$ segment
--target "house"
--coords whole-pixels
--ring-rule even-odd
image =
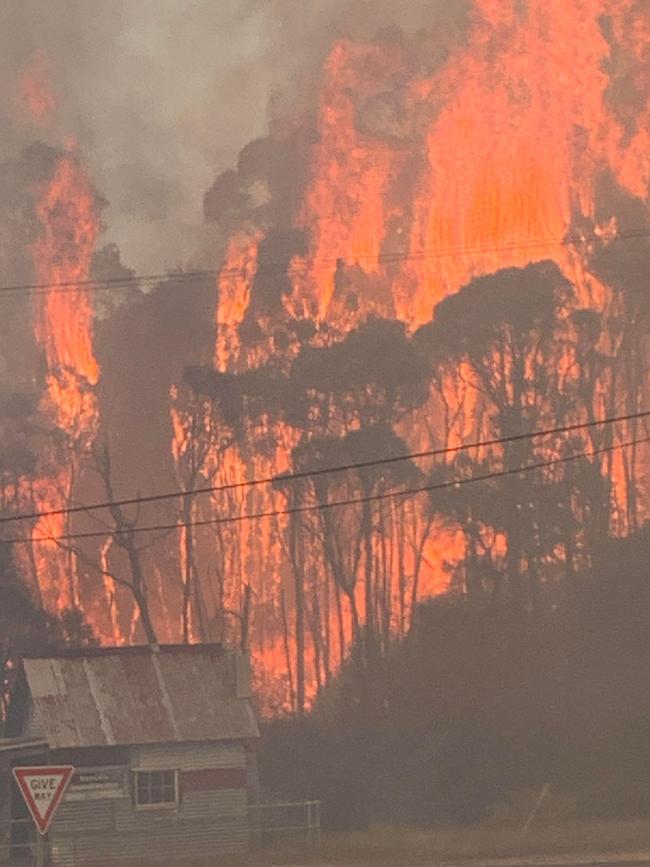
[[[7,738],[0,742],[4,818],[26,816],[20,797],[11,788],[11,768],[18,765],[73,764],[75,773],[49,833],[50,859],[55,867],[118,863],[123,860],[151,862],[159,860],[239,852],[248,848],[248,799],[254,766],[254,743],[260,734],[250,702],[248,656],[225,651],[220,645],[178,646],[85,649],[54,656],[23,659],[7,721]]]

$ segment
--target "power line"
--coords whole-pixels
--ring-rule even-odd
[[[21,521],[84,513],[112,507],[132,506],[237,490],[269,484],[289,483],[310,478],[392,464],[431,457],[436,457],[548,436],[569,433],[588,429],[602,425],[628,422],[650,417],[650,410],[636,413],[577,423],[525,433],[462,444],[455,446],[426,450],[330,467],[303,471],[287,474],[270,476],[244,481],[197,488],[186,491],[176,491],[68,507],[54,510],[43,511],[0,517],[0,525]]]
[[[458,489],[466,485],[526,473],[612,452],[625,448],[650,442],[650,436],[642,438],[523,466],[496,471],[475,476],[396,491],[392,491],[355,498],[310,504],[282,509],[187,522],[110,530],[68,534],[48,537],[7,539],[6,542],[30,544],[57,543],[84,539],[103,538],[150,532],[164,532],[191,527],[211,526],[240,523],[249,521],[288,516],[298,514],[400,498],[449,489]]]
[[[57,293],[76,293],[83,289],[95,292],[113,291],[127,288],[136,289],[170,280],[189,283],[209,278],[242,276],[245,272],[243,268],[225,268],[151,274],[56,282],[52,283],[30,283],[0,286],[0,295],[13,295],[26,293],[34,295]],[[352,265],[365,261],[380,262],[387,264],[440,258],[457,255],[473,255],[557,246],[578,246],[585,243],[605,240],[601,235],[594,234],[559,238],[537,239],[489,247],[453,247],[435,250],[424,250],[412,253],[384,253],[374,256],[369,255],[355,256]],[[269,276],[278,275],[291,276],[309,271],[329,269],[341,262],[346,263],[345,257],[331,257],[287,266],[280,263],[271,263],[264,267],[256,269],[253,276]],[[650,230],[640,228],[618,233],[606,239],[608,243],[623,240],[650,238]]]

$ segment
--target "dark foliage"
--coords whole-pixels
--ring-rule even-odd
[[[288,796],[323,798],[327,823],[334,827],[360,827],[370,821],[476,821],[515,791],[552,783],[554,790],[574,797],[583,815],[650,816],[650,696],[646,679],[650,666],[650,581],[650,525],[627,540],[603,542],[590,574],[580,575],[582,589],[566,608],[537,617],[507,605],[474,604],[453,595],[421,606],[414,630],[400,646],[362,671],[351,662],[305,721],[276,722],[266,729],[261,760],[263,780]]]

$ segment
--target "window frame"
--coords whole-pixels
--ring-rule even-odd
[[[161,810],[174,810],[179,808],[180,804],[180,773],[178,769],[174,769],[168,768],[164,769],[154,768],[156,769],[138,768],[133,770],[133,801],[135,809],[144,811]],[[148,786],[149,792],[151,795],[152,785],[151,777],[154,775],[163,775],[167,774],[173,774],[174,800],[162,800],[154,802],[145,803],[140,801],[140,777],[146,775],[149,779]],[[161,778],[161,785],[163,796],[168,785]]]

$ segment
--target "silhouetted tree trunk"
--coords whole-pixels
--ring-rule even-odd
[[[250,584],[245,584],[243,590],[243,595],[240,610],[224,609],[224,614],[228,615],[234,618],[239,622],[240,630],[240,637],[239,644],[241,652],[246,652],[249,648],[252,588]]]
[[[305,597],[303,563],[300,554],[300,529],[298,520],[296,515],[291,515],[289,531],[290,535],[289,545],[291,562],[294,576],[295,633],[296,657],[296,710],[299,715],[303,715],[305,710]]]
[[[152,646],[157,646],[158,641],[149,610],[146,585],[141,563],[140,552],[136,543],[135,529],[137,525],[138,515],[132,522],[127,519],[122,507],[116,504],[113,487],[110,452],[106,444],[101,448],[96,448],[94,452],[97,470],[103,482],[110,513],[114,523],[115,531],[114,535],[115,543],[124,550],[127,556],[131,576],[129,580],[117,579],[109,573],[117,581],[131,590],[138,609],[142,626],[148,643]],[[101,567],[97,566],[100,573],[107,574]]]
[[[283,628],[283,641],[289,688],[291,709],[294,713],[296,709],[296,696],[295,691],[290,646],[289,625],[287,613],[286,600],[284,589],[281,589],[280,599]]]
[[[364,584],[365,598],[364,653],[367,658],[373,657],[376,653],[375,597],[373,582],[373,531],[371,503],[365,502],[361,505],[362,519],[361,524],[364,543]],[[369,489],[366,484],[362,488],[362,496],[367,497]]]

